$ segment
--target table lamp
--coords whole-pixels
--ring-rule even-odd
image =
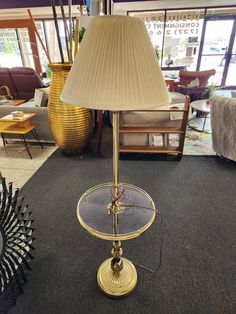
[[[153,222],[156,214],[155,206],[150,196],[143,190],[133,185],[119,182],[119,112],[129,110],[148,110],[170,103],[170,98],[153,48],[145,26],[141,19],[127,16],[117,16],[98,16],[93,18],[89,24],[82,42],[60,97],[64,102],[86,108],[113,111],[113,182],[101,184],[92,188],[84,193],[78,202],[77,213],[78,218],[83,227],[93,235],[102,239],[113,241],[112,256],[101,264],[98,270],[97,279],[100,289],[109,296],[117,298],[127,295],[133,291],[137,283],[137,271],[132,262],[122,256],[121,241],[135,238],[145,231]]]

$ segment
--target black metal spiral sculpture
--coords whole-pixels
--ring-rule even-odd
[[[13,305],[16,304],[16,297],[23,292],[22,288],[26,281],[26,271],[31,270],[29,263],[33,257],[30,252],[33,248],[32,243],[34,239],[32,236],[34,230],[32,226],[33,221],[30,217],[31,213],[28,209],[28,205],[23,205],[24,197],[19,197],[19,189],[13,190],[13,185],[11,182],[7,188],[5,178],[0,179],[0,259],[0,313],[7,313],[8,309]]]

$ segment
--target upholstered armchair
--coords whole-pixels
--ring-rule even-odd
[[[0,68],[0,85],[4,85],[8,87],[10,91],[10,92],[14,99],[23,99],[27,101],[34,97],[34,95],[35,89],[44,87],[44,84],[40,77],[34,70],[34,69],[27,67],[14,67],[12,68]]]
[[[184,94],[189,96],[192,102],[193,101],[199,99],[204,99],[206,88],[206,86],[210,77],[216,73],[215,69],[209,69],[211,70],[199,71],[194,71],[180,70],[179,73],[179,80],[175,85],[175,91],[177,91]],[[192,81],[196,79],[197,77],[199,80],[199,86],[197,87],[190,87],[188,86]]]
[[[179,73],[179,85],[187,86],[192,81],[197,78],[198,78],[200,82],[200,86],[206,86],[210,77],[210,76],[215,75],[216,72],[215,69],[209,69],[211,70],[199,71],[194,71],[180,70]]]
[[[35,89],[44,87],[44,84],[40,77],[32,68],[26,67],[14,67],[10,69],[10,74],[15,87],[18,92],[18,98],[28,100],[34,97],[34,95]]]
[[[211,125],[212,129],[212,147],[215,152],[219,155],[224,157],[228,159],[236,161],[236,99],[227,97],[217,96],[213,96],[210,100]]]

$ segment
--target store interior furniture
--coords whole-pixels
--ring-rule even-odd
[[[13,98],[11,94],[10,90],[8,86],[0,86],[0,100],[11,100]]]
[[[123,157],[128,153],[144,153],[146,154],[155,153],[172,155],[176,160],[181,160],[183,152],[186,130],[188,121],[190,100],[188,96],[185,96],[184,100],[180,101],[179,103],[175,103],[154,109],[156,110],[122,112],[119,131],[120,133],[120,142],[119,151]],[[175,140],[171,140],[174,136]]]
[[[178,92],[170,91],[171,89],[169,84],[169,80],[165,79],[165,83],[169,91],[170,98],[171,98],[170,105],[174,107],[174,104],[183,104],[178,108],[173,108],[167,107],[162,110],[154,110],[150,112],[137,112],[123,111],[120,115],[120,123],[119,125],[123,130],[120,135],[120,144],[125,150],[125,147],[130,145],[135,146],[149,146],[150,135],[147,130],[145,131],[143,130],[138,133],[133,130],[132,132],[125,132],[125,130],[129,130],[129,127],[134,128],[145,129],[149,127],[153,128],[168,127],[181,128],[181,130],[186,129],[185,122],[183,126],[180,126],[183,121],[183,117],[180,112],[179,110],[189,110],[188,108],[184,109],[184,105],[186,100],[186,96]],[[103,124],[103,120],[106,119],[110,127],[112,127],[109,111],[104,111],[98,110],[96,118],[97,124],[97,146],[96,150],[99,155],[102,150],[102,142]],[[179,121],[171,121],[171,117],[173,120],[174,114]],[[167,143],[167,134],[163,134],[163,138],[165,138],[165,143]],[[177,157],[181,159],[182,154],[182,149],[179,150],[180,155]],[[178,115],[176,116],[173,111],[179,111]],[[132,147],[132,151],[134,152],[134,147]],[[151,153],[155,153],[154,149]],[[156,152],[157,154],[157,147]]]
[[[212,133],[212,147],[215,152],[220,156],[224,157],[230,160],[236,161],[236,99],[227,97],[217,96],[213,96],[210,101],[211,102],[210,109],[210,114]]]
[[[34,69],[27,67],[14,67],[10,68],[4,67],[0,67],[0,79],[1,85],[4,85],[8,87],[13,98],[14,99],[24,99],[26,102],[34,97],[35,89],[45,87],[44,83],[40,77],[35,71]]]
[[[208,69],[210,70],[200,71],[196,71],[180,70],[179,73],[179,81],[174,83],[176,84],[175,85],[174,90],[189,96],[191,101],[202,99],[204,99],[207,84],[210,77],[216,73],[215,69]],[[199,81],[199,86],[190,86],[191,82],[195,80],[196,79],[200,80]]]
[[[199,86],[206,86],[210,77],[210,76],[215,75],[216,72],[215,69],[209,69],[211,70],[197,71],[179,70],[179,85],[182,86],[180,85],[188,86],[194,79],[198,78],[200,83]]]

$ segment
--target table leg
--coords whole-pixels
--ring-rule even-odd
[[[202,132],[204,132],[206,122],[206,118],[207,118],[205,115],[203,125]]]
[[[34,137],[41,147],[43,150],[43,146],[37,133],[35,129],[32,129],[31,132]]]
[[[27,151],[30,158],[31,159],[32,159],[32,155],[31,154],[27,143],[25,139],[24,135],[22,135],[20,134],[19,136],[25,147]]]
[[[4,147],[6,145],[5,134],[3,133],[1,133],[1,135]]]

